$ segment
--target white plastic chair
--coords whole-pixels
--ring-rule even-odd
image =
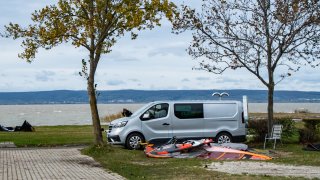
[[[272,132],[271,131],[271,135],[269,138],[267,134],[266,133],[264,144],[264,150],[266,146],[266,141],[269,140],[274,140],[274,144],[273,149],[275,149],[277,139],[278,141],[279,139],[282,145],[281,137],[282,131],[283,126],[278,124],[277,125],[273,125]]]

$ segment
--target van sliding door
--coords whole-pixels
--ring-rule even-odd
[[[203,108],[203,104],[201,103],[177,103],[175,104],[174,105],[174,114],[172,118],[172,122],[173,126],[172,127],[173,136],[175,136],[179,138],[186,138],[199,137],[197,138],[203,137],[203,132],[204,124],[203,117],[204,119]]]

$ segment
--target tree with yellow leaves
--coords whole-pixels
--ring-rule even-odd
[[[26,27],[21,27],[20,25],[12,23],[6,26],[6,36],[14,39],[23,38],[22,45],[24,51],[17,56],[32,63],[39,48],[43,48],[48,50],[63,43],[71,42],[73,46],[84,48],[88,53],[88,61],[82,59],[83,68],[80,74],[86,78],[87,82],[87,88],[92,116],[92,120],[96,145],[102,145],[103,141],[97,103],[95,78],[95,74],[102,54],[110,53],[113,46],[126,32],[130,32],[133,40],[137,37],[137,32],[143,30],[153,28],[160,25],[160,20],[165,16],[171,20],[174,13],[175,5],[168,0],[59,0],[57,4],[44,7],[43,9],[36,11],[31,15],[33,23]]]

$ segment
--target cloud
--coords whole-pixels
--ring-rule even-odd
[[[188,55],[185,49],[188,47],[179,46],[175,46],[177,47],[166,47],[155,49],[148,53],[148,56],[151,57],[160,55],[161,56],[166,56],[170,55],[177,56],[184,56]]]
[[[311,84],[318,83],[319,83],[319,78],[317,76],[313,76],[311,73],[310,75],[306,74],[307,75],[297,77],[289,78],[286,79],[288,83],[289,82],[293,80],[291,79],[295,79],[302,82],[306,82]]]
[[[136,62],[141,61],[138,58],[134,57],[132,57],[130,52],[126,52],[124,53],[124,51],[123,50],[119,51],[118,50],[114,50],[113,52],[107,55],[107,59],[109,59],[115,62]],[[127,53],[130,55],[128,56],[122,55],[124,54],[128,54]]]
[[[111,80],[107,82],[107,85],[114,86],[116,86],[126,84],[126,83],[120,80]]]
[[[12,84],[5,82],[7,83],[1,83],[0,86],[0,90],[3,92],[7,92],[8,91],[9,92],[11,90],[12,86]]]
[[[137,62],[140,60],[136,58],[132,58],[120,56],[119,57],[115,57],[109,58],[114,62]]]
[[[44,70],[45,71],[41,71],[41,72],[36,74],[36,80],[39,81],[48,82],[46,81],[51,81],[54,79],[51,77],[55,76],[56,73],[52,71],[48,71]]]
[[[114,59],[114,61],[127,62],[135,62],[140,61],[138,59],[134,58],[116,58],[118,59]]]
[[[140,82],[140,80],[133,78],[134,79],[129,79],[129,81],[136,82]]]
[[[218,89],[265,89],[264,85],[253,75],[252,75],[245,70],[227,71],[222,75],[218,75],[210,74],[206,72],[192,71],[192,67],[198,66],[198,59],[194,60],[187,54],[186,49],[192,41],[192,32],[187,32],[177,35],[171,34],[171,22],[162,19],[163,25],[155,28],[151,31],[140,31],[138,40],[132,41],[130,35],[126,35],[120,39],[112,48],[112,52],[108,54],[104,54],[101,58],[96,76],[96,81],[101,89],[113,90],[118,89],[205,89],[215,88]],[[24,61],[17,58],[17,54],[23,50],[20,48],[21,40],[16,40],[0,38],[1,49],[2,69],[0,73],[0,91],[24,91],[43,90],[66,89],[86,89],[86,80],[78,75],[82,68],[80,59],[88,59],[88,52],[83,48],[76,49],[69,43],[63,44],[49,51],[40,49],[36,57],[35,61],[29,64]],[[12,22],[20,24],[24,27],[32,22],[30,19],[32,11],[40,9],[46,5],[55,3],[59,0],[43,1],[31,1],[27,3],[22,0],[12,0],[10,1],[0,1],[0,24],[4,25]],[[293,74],[293,76],[284,80],[276,86],[277,90],[283,89],[290,90],[310,90],[319,91],[320,85],[318,78],[320,71],[307,67],[303,67],[299,72]],[[201,10],[201,1],[187,1],[184,3],[192,5],[195,8]],[[182,0],[174,0],[177,4],[181,4]],[[4,31],[4,27],[0,25],[0,30]],[[262,72],[263,77],[266,77],[266,72]]]
[[[220,83],[238,83],[243,82],[243,79],[235,77],[234,78],[232,77],[218,77],[220,78],[216,78],[215,81],[215,82]]]
[[[80,76],[79,72],[81,71],[76,71],[71,74],[74,76]]]
[[[211,79],[208,77],[197,77],[196,79],[200,81],[206,81]]]

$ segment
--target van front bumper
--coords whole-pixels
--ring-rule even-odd
[[[123,133],[123,128],[113,128],[112,125],[109,125],[109,129],[106,131],[105,131],[107,136],[106,139],[107,137],[107,141],[109,144],[118,145],[124,145],[125,143],[125,137]]]
[[[108,143],[121,143],[120,137],[116,135],[117,136],[109,136],[107,137]]]
[[[118,132],[118,130],[110,132],[106,132],[107,137],[106,135],[107,142],[110,144],[117,145],[124,145],[125,142],[122,140],[126,140],[125,139],[124,135],[123,137],[122,134]]]
[[[118,136],[107,136],[107,140],[109,144],[116,145],[124,145],[123,141],[122,143],[120,137]]]

